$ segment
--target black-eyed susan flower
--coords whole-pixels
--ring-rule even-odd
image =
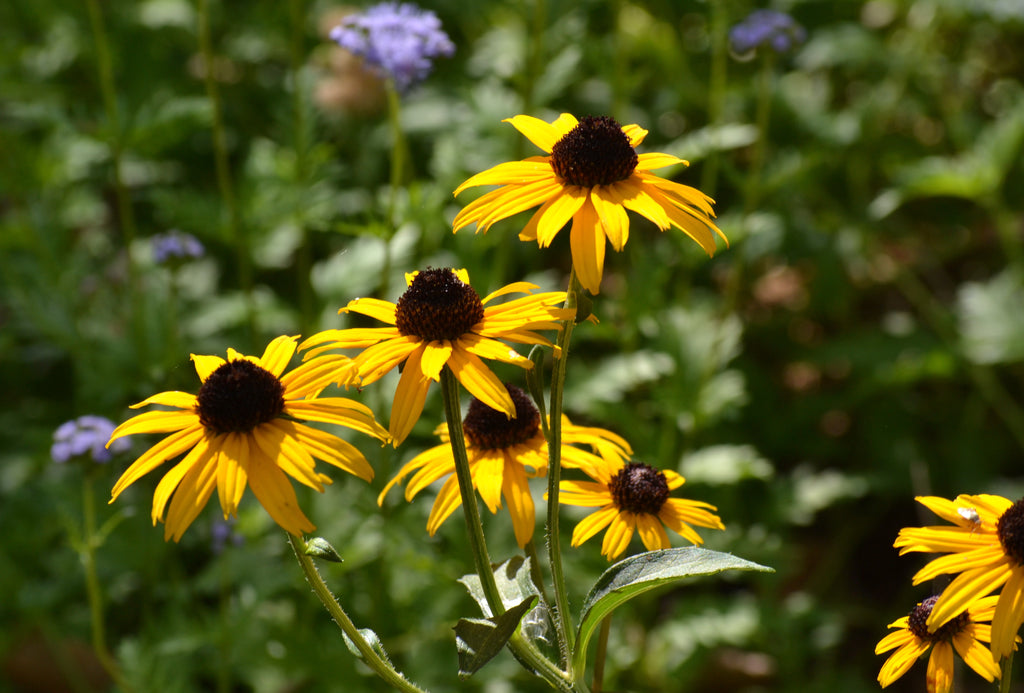
[[[576,547],[607,527],[602,546],[602,554],[612,561],[625,551],[634,533],[638,531],[645,547],[650,550],[665,549],[671,546],[664,527],[668,527],[695,545],[703,544],[703,540],[691,525],[724,530],[722,520],[712,512],[718,509],[708,503],[686,499],[670,498],[670,492],[684,484],[684,478],[671,470],[660,470],[642,463],[631,462],[617,466],[611,464],[580,466],[594,481],[560,481],[560,504],[600,508],[579,522],[573,531],[572,546]]]
[[[516,408],[516,417],[512,419],[474,398],[462,423],[473,484],[492,513],[497,513],[505,498],[518,545],[523,548],[532,538],[535,525],[535,508],[529,486],[529,479],[547,474],[548,446],[540,425],[540,414],[528,395],[520,388],[505,384]],[[405,499],[410,502],[424,488],[445,476],[449,476],[437,495],[427,523],[427,530],[431,537],[462,503],[447,424],[443,424],[434,431],[444,443],[420,454],[407,463],[377,497],[379,505],[394,486],[413,474],[405,490]],[[591,468],[617,462],[621,464],[632,452],[627,442],[612,432],[597,428],[576,426],[563,416],[562,421],[562,465],[566,467]],[[572,444],[589,445],[597,454],[572,446]]]
[[[648,132],[637,125],[620,126],[612,117],[584,117],[581,121],[564,112],[552,124],[524,114],[505,120],[550,156],[534,156],[521,161],[503,163],[471,177],[455,190],[455,196],[471,186],[502,185],[469,204],[456,216],[453,225],[455,231],[475,222],[478,231],[486,231],[497,221],[540,205],[518,238],[525,241],[536,241],[541,248],[548,247],[565,224],[571,220],[570,242],[573,264],[581,284],[594,295],[598,293],[603,273],[606,239],[617,252],[627,244],[629,229],[627,210],[643,215],[663,231],[673,226],[682,230],[712,256],[715,250],[715,233],[728,241],[713,222],[713,200],[698,190],[654,175],[650,170],[688,162],[664,153],[637,154],[634,148],[642,142]]]
[[[929,630],[927,622],[940,596],[932,596],[917,605],[908,615],[893,622],[888,627],[896,630],[887,634],[876,646],[875,654],[883,654],[895,649],[883,665],[877,679],[884,689],[908,671],[917,660],[931,648],[926,677],[927,693],[946,693],[951,689],[954,671],[953,649],[976,672],[990,682],[1001,676],[1000,668],[984,643],[989,643],[991,635],[991,621],[996,605],[996,597],[987,597],[973,603],[966,611],[962,611],[936,630]]]
[[[915,499],[952,525],[901,529],[894,544],[902,554],[915,551],[950,554],[932,560],[912,577],[915,585],[932,579],[939,575],[959,573],[945,589],[932,610],[928,620],[928,628],[935,631],[979,600],[1002,587],[992,621],[991,651],[998,661],[1013,650],[1017,632],[1024,621],[1024,500],[1014,502],[999,496],[982,494],[978,495],[960,495],[954,500],[932,497],[919,497]]]
[[[485,363],[484,359],[499,361],[530,369],[533,363],[503,342],[552,345],[536,331],[559,329],[560,321],[573,318],[574,310],[553,307],[564,302],[566,292],[529,293],[538,286],[524,282],[510,284],[490,294],[482,300],[469,283],[466,270],[431,269],[406,275],[408,287],[396,304],[381,300],[366,298],[355,299],[338,312],[360,313],[387,323],[389,327],[327,330],[312,336],[300,345],[307,358],[335,349],[364,349],[353,359],[362,385],[368,385],[404,362],[404,367],[395,394],[390,417],[390,432],[396,446],[404,440],[421,414],[431,381],[437,382],[444,367],[449,367],[457,379],[473,396],[509,417],[515,417],[515,406],[502,382]],[[525,293],[529,295],[505,302],[489,305],[494,299],[512,293]]]
[[[360,403],[341,397],[307,398],[343,373],[353,371],[344,355],[325,356],[284,373],[296,349],[296,337],[281,336],[271,342],[260,357],[247,356],[228,348],[226,359],[213,355],[191,355],[202,384],[197,395],[174,391],[159,393],[133,406],[162,405],[173,409],[142,413],[122,423],[112,433],[109,444],[127,435],[146,433],[171,433],[137,459],[124,473],[113,488],[111,503],[129,486],[170,459],[187,452],[184,458],[164,475],[154,494],[151,519],[165,521],[165,537],[178,541],[216,489],[225,518],[235,516],[247,484],[270,515],[287,532],[298,534],[316,529],[300,509],[288,476],[321,492],[331,479],[315,470],[315,457],[369,482],[374,472],[361,452],[351,443],[301,422],[308,421],[340,425],[387,441],[387,433],[374,419],[372,412]]]

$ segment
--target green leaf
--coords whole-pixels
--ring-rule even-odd
[[[687,547],[645,552],[628,558],[613,565],[599,579],[586,598],[583,608],[573,655],[573,670],[579,672],[584,670],[589,639],[602,620],[621,604],[644,592],[685,578],[712,575],[728,570],[742,570],[766,572],[775,572],[771,568],[728,554],[695,547]]]
[[[362,637],[374,652],[384,661],[390,664],[391,660],[384,649],[377,634],[371,629],[366,628],[358,631]],[[355,644],[347,634],[343,633],[344,642],[351,653],[360,659],[363,659],[363,655]]]
[[[463,679],[468,678],[501,651],[509,639],[515,632],[523,616],[533,608],[539,597],[534,595],[513,606],[496,618],[480,619],[460,619],[454,628],[459,661],[459,677]]]
[[[519,556],[514,557],[493,568],[496,582],[504,607],[508,609],[520,604],[531,596],[539,596],[539,591],[532,581],[529,559]],[[483,614],[489,618],[493,616],[482,588],[479,577],[475,574],[468,574],[459,579],[480,607]]]
[[[343,560],[331,544],[325,539],[321,537],[316,537],[309,540],[305,543],[305,554],[323,560],[339,563]]]

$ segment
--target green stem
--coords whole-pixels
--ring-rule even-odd
[[[606,659],[608,638],[609,637],[612,614],[610,614],[602,620],[598,637],[593,676],[592,693],[600,693],[603,689],[603,684],[604,668]]]
[[[1003,658],[1001,669],[1001,678],[999,682],[999,693],[1009,693],[1011,686],[1013,658],[1013,651],[1011,650],[1004,660]]]
[[[255,339],[256,328],[255,324],[256,312],[253,297],[253,271],[247,235],[243,227],[230,172],[226,132],[221,101],[215,77],[216,61],[212,46],[209,11],[209,0],[198,0],[198,34],[200,51],[203,61],[205,87],[211,106],[215,165],[219,191],[228,213],[229,233],[235,244],[240,285],[246,300],[247,325],[250,340]]]
[[[445,366],[441,374],[441,386],[446,418],[467,529],[476,572],[480,578],[483,591],[494,617],[506,612],[496,583],[487,549],[470,469],[462,425],[459,397],[458,382],[450,368]]]
[[[547,525],[548,553],[555,596],[555,629],[563,664],[571,678],[575,678],[572,669],[573,627],[561,558],[561,539],[559,529],[559,502],[561,463],[562,407],[570,342],[575,323],[573,318],[563,322],[558,339],[556,352],[553,361],[550,400],[550,431],[549,446]],[[577,293],[582,289],[573,267],[570,276],[565,308],[576,308]]]
[[[90,613],[92,645],[95,653],[101,664],[121,690],[129,692],[134,690],[125,680],[115,659],[110,651],[106,642],[102,592],[96,571],[95,550],[99,542],[96,526],[96,517],[92,470],[87,468],[83,477],[83,534],[79,554],[84,569]]]
[[[391,272],[391,241],[397,230],[396,214],[398,193],[403,185],[407,155],[407,145],[401,123],[401,99],[392,79],[388,78],[385,82],[385,90],[388,106],[388,117],[391,134],[391,153],[389,189],[385,223],[384,244],[384,254],[379,295],[386,296],[389,289],[388,285]]]
[[[363,662],[388,684],[397,689],[409,693],[425,693],[423,689],[410,682],[387,661],[378,654],[358,630],[327,586],[310,556],[305,553],[305,543],[301,538],[288,532],[288,541],[309,585],[343,633],[347,636],[360,652]]]

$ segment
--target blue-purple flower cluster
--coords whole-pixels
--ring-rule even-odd
[[[95,463],[106,463],[111,459],[113,454],[128,450],[131,442],[126,439],[118,439],[107,449],[106,444],[115,428],[115,424],[104,417],[92,415],[86,415],[67,422],[56,429],[53,436],[54,440],[51,450],[51,457],[55,462],[64,463],[75,457],[89,455]]]
[[[165,233],[154,235],[151,239],[154,261],[158,264],[172,263],[189,259],[203,257],[205,249],[198,239],[190,234],[182,232],[175,228]]]
[[[787,14],[773,10],[761,9],[753,12],[741,22],[732,27],[729,36],[731,48],[738,55],[746,54],[763,46],[770,47],[779,54],[788,52],[806,40],[806,30]]]
[[[432,12],[407,3],[385,2],[370,7],[362,12],[350,15],[331,31],[330,38],[392,79],[398,92],[404,93],[427,77],[432,69],[434,57],[453,55],[455,47],[442,28],[439,18]]]

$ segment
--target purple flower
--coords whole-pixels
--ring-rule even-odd
[[[95,463],[107,463],[114,453],[125,451],[131,446],[127,439],[120,439],[114,442],[108,450],[105,446],[115,428],[115,424],[106,418],[92,415],[87,415],[64,423],[54,433],[54,442],[51,448],[51,458],[58,463],[64,463],[73,458],[88,454]]]
[[[330,32],[330,38],[349,51],[392,78],[398,91],[404,93],[427,77],[432,69],[432,60],[439,56],[451,56],[456,48],[441,27],[441,22],[433,12],[407,3],[385,2],[370,7],[363,12],[350,15]]]
[[[730,30],[729,37],[731,48],[738,55],[746,54],[762,46],[769,46],[777,53],[785,53],[806,40],[806,30],[790,16],[784,13],[772,10],[761,9],[753,12]]]
[[[234,528],[238,518],[230,517],[226,520],[219,517],[215,519],[211,528],[211,548],[214,554],[218,555],[222,553],[229,543],[234,546],[241,546],[244,542],[244,536]]]
[[[182,232],[176,229],[172,229],[166,233],[154,235],[151,240],[154,259],[156,263],[163,264],[193,258],[198,258],[203,256],[205,252],[204,246],[195,237],[190,234]]]

